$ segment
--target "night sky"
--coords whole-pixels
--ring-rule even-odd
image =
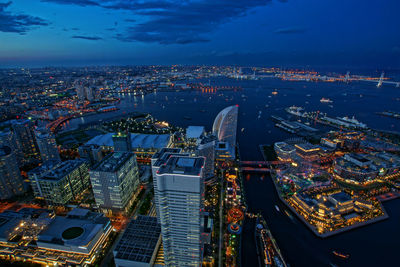
[[[152,0],[146,1],[124,0],[20,0],[8,1],[0,0],[0,67],[63,65],[86,65],[121,64],[125,65],[152,64],[226,64],[276,66],[323,66],[381,68],[400,68],[400,0],[394,0],[252,0],[192,0],[170,1]]]

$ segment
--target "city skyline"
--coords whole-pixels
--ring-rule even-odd
[[[211,1],[205,0],[184,2],[178,1],[132,1],[104,0],[100,1],[84,0],[65,1],[61,0],[7,1],[1,0],[0,5],[0,37],[2,41],[0,45],[0,67],[34,67],[45,66],[122,65],[171,64],[223,64],[297,66],[331,66],[377,68],[398,68],[400,60],[400,38],[397,33],[400,23],[397,18],[400,2],[392,0],[385,1],[385,5],[376,1],[357,1],[341,2],[309,0],[301,2],[297,0],[287,1]]]
[[[195,267],[250,266],[286,267],[321,266],[393,266],[397,260],[400,212],[400,23],[398,18],[400,0],[352,0],[348,1],[318,0],[0,0],[0,266],[137,266],[160,267],[191,266]]]

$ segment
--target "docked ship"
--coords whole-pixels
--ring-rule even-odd
[[[257,253],[259,257],[260,262],[263,262],[262,266],[271,267],[286,267],[288,266],[285,261],[275,240],[270,231],[266,222],[262,216],[258,215],[256,218],[256,223],[255,234]]]
[[[304,117],[305,113],[304,108],[295,106],[292,106],[285,109],[289,114],[290,114],[301,117]]]
[[[358,128],[367,128],[367,125],[364,123],[359,122],[354,116],[351,118],[350,118],[346,116],[345,117],[339,118],[337,119],[343,120],[341,121],[347,122],[352,124]]]
[[[340,117],[332,118],[325,115],[320,117],[319,122],[328,124],[334,126],[338,127],[342,127],[350,129],[368,129],[367,125],[364,123],[360,122],[356,119],[354,117],[350,118],[346,116],[344,117]]]
[[[328,98],[321,98],[320,101],[322,103],[333,103],[333,101]]]

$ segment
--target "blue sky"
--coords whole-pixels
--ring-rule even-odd
[[[400,0],[286,0],[150,0],[146,1],[126,0],[0,0],[0,66],[85,65],[108,64],[223,64],[281,66],[358,66],[370,68],[400,68]]]

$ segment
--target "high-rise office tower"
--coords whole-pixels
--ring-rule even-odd
[[[204,179],[203,175],[204,157],[171,156],[166,163],[162,165],[156,173],[157,186],[155,189],[155,197],[158,198],[159,210],[159,219],[160,219],[165,261],[166,266],[201,266],[202,260],[202,250],[203,246],[201,238],[202,226],[201,222],[203,217],[204,206]]]
[[[85,93],[85,89],[81,82],[75,82],[75,84],[77,96],[78,100],[83,102],[86,98]]]
[[[119,132],[119,133],[113,135],[112,138],[114,146],[114,151],[127,152],[131,152],[132,150],[132,146],[131,137],[129,133],[123,133]]]
[[[157,181],[156,176],[157,172],[161,166],[167,162],[171,156],[177,156],[175,155],[185,156],[189,156],[189,154],[181,154],[181,149],[179,148],[162,148],[161,150],[155,153],[151,159],[151,163],[153,180],[154,193],[155,195],[154,199],[154,203],[156,207],[157,218],[158,222],[160,221],[159,216],[159,211],[158,196],[155,196],[158,194],[157,187]]]
[[[28,175],[35,197],[42,198],[50,205],[66,205],[71,201],[75,200],[90,186],[89,169],[89,164],[86,160],[80,159],[70,160],[62,162],[52,161],[48,161],[40,166],[30,171]]]
[[[12,131],[1,131],[0,134],[0,146],[6,146],[10,147],[14,154],[18,162],[18,165],[21,166],[23,165],[23,154],[19,147],[17,142],[15,133]]]
[[[227,150],[228,150],[231,157],[235,159],[236,135],[237,130],[238,110],[238,105],[233,105],[235,106],[230,106],[222,110],[217,116],[214,121],[213,126],[213,134],[217,136],[219,142],[221,142],[225,144]]]
[[[30,120],[26,119],[27,120],[19,120],[12,124],[12,128],[15,134],[16,140],[18,145],[24,156],[24,160],[27,161],[36,160],[40,159],[40,157],[33,129],[34,125]]]
[[[23,180],[21,176],[15,156],[13,152],[10,147],[6,146],[0,146],[0,199],[5,199],[10,198],[16,195],[22,195],[25,191]]]
[[[93,101],[96,97],[96,87],[92,86],[91,87],[90,85],[85,88],[86,90],[86,99],[89,101]]]
[[[59,153],[54,136],[47,130],[43,128],[35,130],[36,140],[39,149],[42,162],[53,161],[61,161]]]
[[[140,180],[139,179],[138,168],[135,154],[128,152],[115,152],[108,155],[90,171],[90,177],[94,195],[97,206],[106,213],[127,213],[135,200]]]

